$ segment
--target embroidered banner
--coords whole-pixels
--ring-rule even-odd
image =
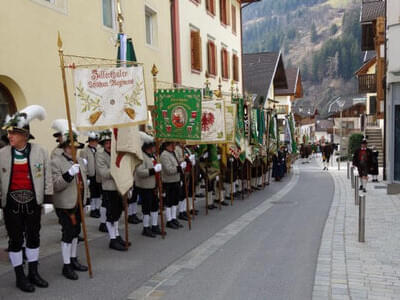
[[[155,96],[155,100],[156,118],[155,122],[156,136],[159,138],[173,140],[195,140],[200,141],[201,137],[201,123],[202,101],[201,89],[173,89],[171,90],[158,90]]]
[[[225,102],[225,115],[226,135],[226,142],[229,143],[234,143],[235,141],[235,136],[236,116],[236,104],[229,104]]]
[[[147,106],[143,73],[143,67],[139,65],[138,66],[114,68],[101,68],[95,69],[79,68],[74,71],[74,91],[76,99],[76,122],[77,128],[82,130],[114,128],[142,124],[147,123]]]
[[[213,100],[209,101],[204,101],[202,104],[201,127],[201,142],[204,143],[214,144],[215,143],[225,143],[226,139],[225,124],[225,115],[224,102],[220,100]]]

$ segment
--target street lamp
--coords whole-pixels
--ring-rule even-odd
[[[342,119],[343,109],[345,102],[345,100],[341,100],[341,97],[338,97],[336,100],[337,103],[340,108],[340,153],[339,151],[340,155],[338,161],[338,170],[340,170],[340,162],[343,152],[342,154],[343,144],[343,128]]]

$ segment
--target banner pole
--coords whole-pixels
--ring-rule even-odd
[[[77,162],[77,155],[73,137],[71,117],[67,86],[65,70],[64,57],[63,49],[62,48],[63,44],[59,32],[58,33],[58,39],[57,44],[59,53],[61,73],[62,75],[64,95],[68,125],[70,144],[72,151],[72,158],[75,165]],[[82,200],[81,187],[81,182],[78,180],[76,180],[77,188],[77,200],[81,217],[82,231],[83,229],[86,258],[88,265],[88,270],[90,278],[94,277],[93,276],[92,267],[89,250],[86,226]]]
[[[186,207],[186,211],[188,219],[189,230],[191,230],[191,216],[189,210],[189,201],[188,190],[187,177],[185,173],[185,171],[183,175],[184,177],[185,193]]]
[[[159,209],[160,211],[161,233],[162,238],[165,239],[164,215],[163,212],[164,209],[163,204],[163,195],[162,184],[161,173],[159,173],[159,176],[156,176],[157,184],[158,188],[160,205]],[[154,100],[155,101],[156,100],[157,84],[157,78],[158,70],[154,63],[151,71],[153,78]],[[155,138],[156,144],[156,155],[157,163],[160,163],[160,141],[156,136]],[[155,118],[154,109],[152,112],[152,116],[153,128],[155,132],[155,121],[154,116]],[[157,134],[158,133],[155,133],[155,137]]]
[[[195,216],[195,184],[195,167],[197,167],[197,162],[194,167],[193,165],[191,170],[192,184],[192,217],[194,220]]]

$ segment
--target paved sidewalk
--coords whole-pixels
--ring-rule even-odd
[[[381,300],[390,299],[400,299],[400,197],[396,195],[386,195],[386,184],[369,182],[367,186],[366,201],[366,216],[365,243],[358,243],[358,206],[355,206],[354,191],[351,187],[351,182],[347,177],[346,164],[343,163],[341,172],[337,170],[337,165],[328,169],[335,182],[335,194],[322,237],[314,283],[313,300],[326,299],[377,299]]]

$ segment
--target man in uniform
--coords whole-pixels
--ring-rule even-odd
[[[175,142],[165,142],[163,145],[164,150],[161,154],[160,159],[162,166],[162,173],[163,190],[166,195],[165,207],[166,205],[166,217],[167,221],[166,225],[168,228],[177,229],[183,227],[177,219],[177,207],[179,203],[181,196],[181,184],[180,186],[181,175],[184,171],[186,167],[186,161],[179,163],[175,153]]]
[[[43,202],[53,194],[53,189],[50,164],[47,151],[40,146],[28,141],[34,138],[30,133],[29,123],[35,119],[44,120],[46,111],[41,106],[31,105],[11,116],[7,116],[3,129],[8,131],[9,145],[4,147],[0,150],[0,167],[1,205],[4,211],[4,220],[9,240],[8,252],[16,275],[16,286],[24,292],[34,292],[35,286],[43,288],[48,287],[48,283],[38,274],[38,266],[40,239],[41,207]],[[28,277],[24,274],[22,248],[24,241],[24,236],[26,241],[26,253],[28,264]],[[45,201],[50,203],[50,198]]]
[[[156,195],[156,176],[158,177],[162,169],[162,165],[156,162],[154,155],[156,149],[153,137],[150,136],[143,132],[140,132],[142,145],[143,157],[143,161],[135,170],[135,189],[140,196],[142,200],[143,224],[143,228],[142,235],[149,237],[156,237],[156,234],[161,234],[161,231],[158,225],[158,199]],[[150,229],[150,218],[152,225]]]
[[[366,192],[366,188],[368,181],[368,174],[371,167],[372,159],[372,153],[371,149],[367,148],[367,141],[364,139],[361,143],[361,147],[355,151],[352,162],[353,166],[357,167],[359,175],[361,179],[361,184],[359,188],[361,191],[362,189],[364,193]]]
[[[100,212],[101,202],[101,185],[99,176],[96,173],[96,163],[95,156],[98,149],[99,133],[92,131],[88,133],[88,138],[87,145],[80,152],[80,157],[87,161],[87,173],[89,182],[90,196],[90,216],[94,218],[100,218],[101,214]]]
[[[118,192],[115,182],[110,173],[111,155],[111,130],[106,130],[100,133],[100,143],[103,147],[104,151],[96,153],[96,168],[101,180],[103,195],[103,203],[106,209],[106,225],[110,239],[109,248],[120,251],[126,251],[125,242],[119,234],[118,224],[123,208],[123,201],[121,196]]]
[[[81,218],[79,208],[77,201],[79,192],[84,200],[88,195],[88,189],[86,172],[88,161],[81,158],[79,158],[77,163],[74,163],[72,157],[72,149],[69,136],[68,128],[60,128],[60,132],[62,133],[63,141],[60,146],[63,151],[62,155],[57,155],[51,160],[52,174],[54,190],[53,202],[62,230],[61,250],[64,263],[62,273],[67,279],[73,280],[77,280],[78,276],[74,271],[88,271],[87,267],[83,265],[78,261],[77,254],[78,237],[81,230]],[[74,147],[78,148],[84,146],[76,141],[77,134],[74,132]],[[78,190],[77,183],[78,182],[80,190]]]

